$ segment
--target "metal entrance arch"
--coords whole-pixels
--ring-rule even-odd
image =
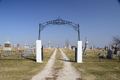
[[[72,22],[64,20],[59,17],[60,18],[58,18],[55,20],[48,21],[44,23],[40,24],[42,23],[39,23],[39,31],[38,40],[40,40],[40,32],[46,27],[48,26],[46,25],[67,25],[65,26],[70,25],[70,27],[74,28],[74,30],[78,32],[78,41],[80,41],[80,37],[79,24],[76,24]]]
[[[79,24],[76,24],[72,22],[64,20],[59,17],[60,18],[58,18],[55,20],[48,21],[44,23],[40,24],[42,23],[39,23],[39,31],[38,40],[36,40],[36,61],[40,63],[42,62],[42,58],[41,47],[40,32],[46,27],[48,26],[46,25],[68,25],[73,28],[74,28],[74,30],[78,32],[78,44],[77,49],[77,53],[76,57],[77,55],[76,59],[77,63],[82,63],[82,41],[80,41],[80,37]]]

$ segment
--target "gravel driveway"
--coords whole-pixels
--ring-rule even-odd
[[[59,49],[63,57],[63,59],[61,59],[64,63],[64,64],[63,68],[59,71],[57,75],[58,75],[57,78],[54,78],[54,76],[52,76],[52,74],[54,70],[53,69],[55,68],[53,68],[55,60],[55,56],[56,56],[57,49],[56,48],[53,54],[46,65],[41,72],[40,71],[37,75],[33,76],[31,80],[80,80],[77,78],[80,78],[80,74],[78,73],[74,67],[73,68],[70,61],[69,63],[69,59],[61,49]]]

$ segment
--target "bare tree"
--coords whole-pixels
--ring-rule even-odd
[[[66,45],[67,49],[69,45],[69,42],[67,38],[66,40]]]
[[[113,42],[117,44],[120,49],[120,37],[118,36],[113,36]]]

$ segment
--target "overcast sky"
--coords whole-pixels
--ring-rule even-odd
[[[8,37],[10,39],[11,45],[19,43],[22,48],[26,42],[29,46],[33,46],[38,38],[39,27],[39,23],[43,23],[47,21],[54,20],[60,17],[65,20],[73,22],[80,25],[80,36],[82,43],[83,41],[83,47],[85,44],[85,40],[86,36],[88,38],[89,46],[95,45],[97,47],[103,47],[112,43],[112,37],[117,35],[120,36],[120,5],[118,1],[119,0],[1,0],[0,3],[0,45],[1,43],[3,47],[4,46],[4,42],[6,42]],[[62,48],[65,43],[66,39],[68,39],[70,44],[71,45],[75,46],[77,45],[78,37],[77,31],[70,27],[62,25],[56,25],[52,26],[49,26],[42,31],[41,34],[41,40],[43,45],[46,46],[50,39],[51,45],[52,47],[52,45],[56,47],[58,45]]]

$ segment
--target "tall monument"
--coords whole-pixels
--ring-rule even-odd
[[[1,45],[0,43],[0,47],[3,47]]]
[[[7,42],[4,43],[4,47],[3,51],[11,51],[11,43],[9,42],[9,38],[7,38]]]
[[[88,41],[86,36],[85,48],[85,50],[90,50],[88,46]]]
[[[18,42],[17,47],[18,49],[20,46]]]
[[[51,43],[49,40],[49,44],[48,42],[49,46],[48,50],[49,49],[51,49],[50,45]]]

